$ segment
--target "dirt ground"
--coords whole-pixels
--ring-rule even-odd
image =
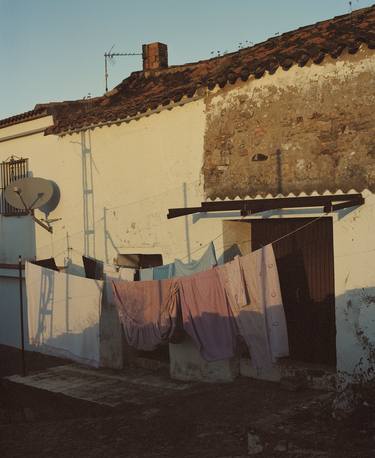
[[[340,421],[332,418],[332,393],[308,390],[292,391],[283,389],[280,384],[256,381],[246,378],[239,378],[232,384],[192,384],[188,389],[165,393],[152,399],[147,394],[143,403],[132,403],[131,399],[113,408],[10,382],[2,377],[20,373],[20,356],[17,350],[0,346],[0,458],[35,457],[126,457],[130,458],[175,457],[198,457],[237,458],[249,456],[248,452],[260,452],[252,456],[263,457],[348,457],[363,458],[375,456],[375,411],[372,403],[366,403],[350,417]],[[69,362],[31,353],[26,358],[28,371],[33,372]],[[137,389],[141,394],[145,387],[138,384]]]

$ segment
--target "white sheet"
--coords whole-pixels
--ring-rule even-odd
[[[226,292],[230,307],[235,318],[240,332],[249,348],[252,365],[259,370],[270,368],[277,359],[289,355],[288,337],[285,314],[282,299],[276,262],[272,245],[268,245],[243,257],[237,257],[232,261],[216,268]]]
[[[263,296],[266,306],[266,316],[270,345],[273,359],[289,356],[289,348],[287,328],[285,313],[283,305],[280,287],[279,278],[276,261],[273,248],[271,244],[264,246],[260,251],[262,256],[261,275],[266,278],[265,286],[263,290]]]
[[[103,282],[54,271],[26,262],[26,288],[28,315],[29,342],[35,350],[44,353],[67,358],[97,367],[99,366],[100,350],[99,327]]]

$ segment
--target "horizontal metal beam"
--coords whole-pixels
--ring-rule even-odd
[[[335,204],[330,206],[326,206],[324,209],[325,212],[330,212],[339,210],[352,207],[355,206],[363,205],[365,201],[364,197],[359,197],[361,198],[351,200],[337,204]]]
[[[341,202],[353,200],[357,200],[362,197],[361,194],[352,194],[348,195],[320,196],[293,197],[289,198],[262,199],[246,200],[221,201],[217,202],[203,202],[202,207],[203,211],[214,211],[237,210],[256,210],[257,212],[275,209],[286,208],[318,207],[335,202]]]
[[[168,219],[200,212],[231,211],[241,211],[241,215],[249,215],[261,212],[286,208],[303,208],[324,207],[325,212],[333,211],[360,205],[364,204],[364,199],[359,192],[354,194],[349,194],[322,196],[312,196],[266,199],[240,200],[209,202],[202,202],[201,207],[175,208],[168,210]]]
[[[167,218],[169,219],[187,215],[200,212],[202,211],[202,207],[186,207],[188,208],[183,208],[169,209],[168,211]]]

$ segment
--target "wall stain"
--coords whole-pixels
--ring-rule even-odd
[[[349,63],[344,69],[345,77],[332,72],[295,78],[293,84],[278,85],[276,77],[274,86],[249,81],[234,89],[225,89],[206,98],[207,127],[205,135],[203,173],[206,198],[249,196],[283,193],[318,192],[355,189],[361,191],[366,188],[375,191],[375,117],[373,88],[375,83],[375,66],[371,70],[362,69],[360,60],[345,56]],[[252,160],[257,154],[269,157],[266,161]]]

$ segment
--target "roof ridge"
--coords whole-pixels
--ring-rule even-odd
[[[266,73],[273,75],[279,67],[286,71],[296,64],[302,68],[308,63],[321,64],[327,54],[336,60],[344,50],[352,54],[357,52],[361,44],[365,44],[371,49],[375,49],[375,3],[374,5],[312,24],[274,36],[252,46],[204,60],[172,66],[159,70],[145,73],[141,71],[133,72],[110,91],[101,96],[78,100],[37,104],[33,110],[0,121],[0,128],[32,118],[38,110],[45,110],[47,114],[53,114],[54,125],[46,129],[47,134],[60,134],[72,130],[81,129],[107,122],[121,122],[127,118],[133,117],[160,106],[180,101],[183,96],[192,97],[200,86],[206,87],[211,90],[218,86],[222,88],[227,84],[233,84],[238,80],[246,81],[249,77],[260,78]]]

